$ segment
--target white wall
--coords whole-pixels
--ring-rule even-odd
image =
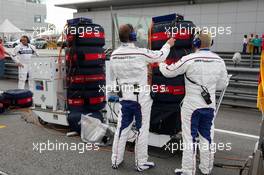
[[[191,20],[198,26],[214,26],[218,27],[221,26],[225,27],[230,26],[232,31],[232,35],[220,35],[216,36],[213,48],[213,50],[218,51],[240,51],[242,46],[243,35],[246,34],[255,33],[261,35],[264,33],[264,0],[246,0],[244,1],[237,1],[231,2],[203,4],[187,5],[175,5],[158,7],[115,10],[118,15],[127,15],[150,16],[156,16],[176,12],[184,15],[186,20]],[[81,16],[85,16],[93,19],[95,23],[101,24],[105,28],[107,40],[111,40],[111,16],[110,11],[92,11],[90,12],[76,13],[74,17]]]
[[[30,3],[25,0],[0,0],[0,24],[6,19],[8,19],[15,25],[19,28],[23,30],[32,30],[33,32],[33,27],[43,27],[47,25],[44,22],[44,16],[46,16],[46,6],[42,4]],[[37,15],[41,15],[42,21],[42,23],[35,23],[34,20],[34,16]]]

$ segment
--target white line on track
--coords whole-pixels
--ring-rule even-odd
[[[215,132],[224,133],[232,135],[240,136],[245,137],[256,139],[259,139],[259,136],[248,134],[238,132],[226,130],[220,129],[215,129]]]

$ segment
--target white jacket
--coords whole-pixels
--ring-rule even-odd
[[[160,62],[164,61],[167,57],[170,51],[170,44],[165,44],[160,51],[154,51],[143,48],[138,48],[132,43],[122,43],[120,47],[113,52],[110,59],[110,79],[112,82],[112,86],[117,80],[119,85],[126,86],[132,86],[136,84],[143,88],[147,87],[148,83],[148,63]],[[131,100],[135,101],[136,99],[135,95],[131,91],[123,91],[123,100]],[[144,95],[149,95],[149,91],[141,90],[145,92],[140,94],[140,96],[146,94]]]
[[[181,74],[185,74],[188,78],[197,83],[204,86],[208,89],[211,96],[212,103],[209,105],[207,105],[201,95],[202,89],[201,87],[197,85],[192,83],[185,78],[185,88],[186,92],[185,97],[183,101],[183,107],[194,109],[201,108],[206,108],[210,107],[215,109],[215,91],[224,89],[228,83],[228,76],[225,64],[223,59],[216,54],[210,51],[205,49],[206,50],[199,50],[196,52],[183,57],[175,64],[169,65],[162,63],[159,65],[161,73],[166,77],[174,77]]]
[[[26,46],[20,43],[20,44],[15,47],[12,55],[13,60],[17,63],[28,64],[30,64],[32,55],[36,55],[38,56],[37,50],[36,50],[35,46],[34,46],[30,44],[29,44]]]

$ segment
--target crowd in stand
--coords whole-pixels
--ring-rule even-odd
[[[242,53],[245,54],[250,54],[257,55],[261,53],[262,49],[261,49],[264,42],[264,35],[262,35],[262,39],[259,35],[250,34],[248,37],[248,35],[244,35],[243,44],[243,48]]]

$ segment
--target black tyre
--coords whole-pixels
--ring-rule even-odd
[[[68,91],[68,107],[70,111],[82,112],[89,111],[98,111],[104,108],[105,106],[105,96],[104,92],[97,90],[91,90],[87,91]]]
[[[103,87],[106,83],[105,76],[105,71],[103,67],[100,67],[96,68],[77,68],[69,72],[68,81],[68,86],[69,90],[92,90],[90,89],[98,90]]]
[[[67,41],[70,47],[71,46],[75,44],[77,46],[104,46],[105,44],[105,35],[104,30],[101,25],[90,23],[92,24],[81,24],[73,26],[69,26],[67,30]]]
[[[191,53],[192,51],[191,49],[185,48],[181,49],[177,49],[173,48],[175,49],[171,49],[170,53],[167,58],[166,61],[167,64],[170,64],[175,63],[181,59],[182,57],[187,55]],[[158,64],[153,64],[152,69],[153,76],[154,75],[162,75],[162,74],[159,70]]]
[[[176,38],[176,42],[175,43],[174,48],[191,48],[192,46],[193,37],[195,30],[195,25],[190,21],[180,21],[174,24],[170,22],[162,23],[154,25],[152,29],[151,44],[152,49],[155,50],[161,49],[161,48],[171,36],[172,30],[174,35],[175,34],[173,37]]]
[[[154,102],[152,106],[151,112],[150,127],[150,131],[159,134],[174,135],[181,131],[181,120],[180,109],[180,105],[176,103],[156,103]]]
[[[163,76],[154,76],[152,77],[152,81],[153,87],[159,87],[159,89],[158,91],[154,91],[154,89],[151,93],[151,96],[154,102],[174,103],[181,103],[185,95],[185,90],[184,75],[180,75],[174,78],[167,78]]]
[[[106,57],[105,52],[104,54],[104,49],[100,47],[76,47],[78,48],[73,49],[75,48],[67,49],[66,52],[66,59],[68,67],[70,66],[75,67],[91,67],[100,65],[104,65]]]

